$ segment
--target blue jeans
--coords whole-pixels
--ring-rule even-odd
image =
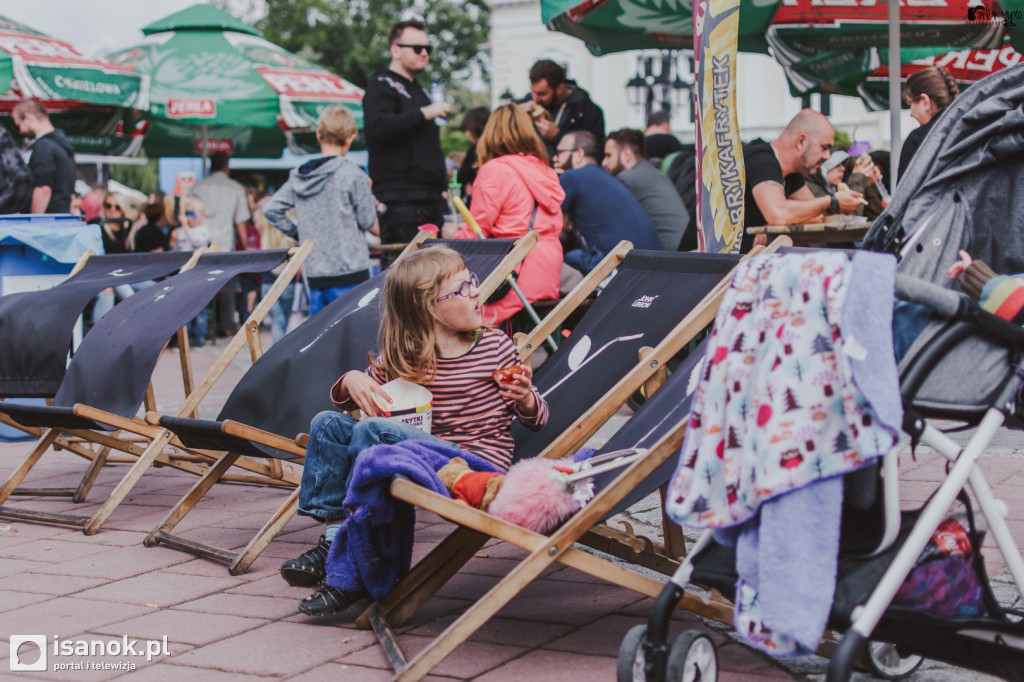
[[[358,285],[348,285],[350,286],[334,287],[324,289],[310,288],[309,316],[311,317],[335,300]]]
[[[325,522],[341,519],[345,516],[343,502],[349,485],[356,456],[362,451],[375,445],[396,443],[407,440],[429,440],[452,445],[419,429],[391,419],[375,417],[358,420],[338,411],[325,411],[317,414],[312,421],[300,487],[298,513]]]
[[[293,307],[296,287],[294,283],[287,285],[278,299],[271,308],[269,312],[273,343],[279,342],[286,334],[289,320]],[[268,293],[272,285],[264,283],[262,286],[262,296],[265,297]]]

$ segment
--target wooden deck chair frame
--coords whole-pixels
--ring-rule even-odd
[[[202,476],[216,458],[211,452],[188,450],[175,441],[170,431],[137,418],[127,419],[84,404],[76,404],[72,410],[74,415],[115,427],[115,431],[107,433],[81,429],[46,429],[40,440],[0,489],[0,516],[78,526],[88,535],[95,534],[150,467],[157,463]],[[66,448],[64,439],[73,439],[81,444],[90,443],[95,449],[91,462],[76,489],[23,489],[23,494],[41,496],[70,496],[76,503],[84,500],[108,459],[108,453],[113,449],[128,455],[132,465],[92,517],[17,509],[5,504],[44,453],[52,447]],[[199,405],[243,348],[248,347],[254,360],[263,352],[258,328],[288,284],[293,280],[314,246],[311,240],[289,251],[284,267],[269,290],[200,381],[196,384],[190,357],[187,327],[183,327],[176,333],[183,384],[186,399],[177,412],[180,416],[194,416]],[[269,458],[265,461],[247,459],[237,464],[250,473],[234,480],[289,486],[297,485],[299,478],[295,471],[282,468],[280,460]],[[142,404],[148,412],[156,408],[153,386],[150,382]],[[200,256],[198,252],[181,271],[194,266]]]
[[[146,538],[143,543],[149,547],[162,543],[175,548],[228,564],[230,573],[234,575],[243,574],[279,532],[296,513],[298,504],[298,486],[244,548],[238,552],[185,538],[172,532],[177,525],[199,502],[218,481],[223,479],[241,456],[238,452],[218,452],[219,458]],[[286,462],[290,467],[303,465],[308,434],[299,434],[292,439],[230,420],[225,420],[221,427],[223,434],[257,442],[292,454],[296,457]],[[540,238],[534,231],[519,239],[500,264],[480,285],[481,297],[485,298],[492,293],[529,252]],[[395,262],[420,247],[429,235],[423,231],[404,249]],[[152,424],[159,424],[160,415],[151,412],[146,419]]]
[[[664,584],[573,547],[574,543],[581,542],[614,506],[681,447],[686,423],[678,425],[550,537],[534,533],[399,478],[392,481],[391,494],[395,498],[434,513],[458,525],[457,529],[423,558],[398,585],[386,601],[373,605],[357,619],[357,627],[373,629],[394,669],[396,680],[418,680],[426,675],[550,565],[556,561],[650,597],[656,597]],[[531,552],[523,561],[413,659],[407,660],[392,629],[403,624],[493,537],[507,541]],[[726,276],[645,358],[594,405],[537,456],[551,458],[567,456],[583,445],[644,382],[658,382],[658,373],[693,337],[712,323],[731,279]],[[731,605],[723,600],[705,600],[688,594],[681,605],[695,613],[720,620],[731,617]],[[792,240],[785,238],[775,240],[768,250],[790,245]],[[757,246],[746,258],[764,250]],[[647,383],[649,391],[656,385]]]

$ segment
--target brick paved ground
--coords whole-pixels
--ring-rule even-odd
[[[351,627],[354,611],[323,621],[313,621],[297,612],[296,604],[307,592],[286,585],[276,571],[282,560],[296,555],[315,542],[318,530],[307,521],[296,518],[244,576],[231,577],[223,565],[164,547],[144,548],[141,539],[195,480],[187,474],[165,469],[150,471],[97,535],[89,537],[72,528],[0,519],[0,641],[18,634],[41,634],[66,640],[167,639],[169,652],[147,662],[146,657],[52,656],[47,672],[21,673],[34,679],[226,680],[265,677],[300,679],[388,680],[387,664],[371,634]],[[618,646],[627,629],[645,620],[652,601],[567,568],[553,568],[516,598],[465,645],[436,668],[431,679],[523,680],[614,679]],[[492,541],[399,635],[408,654],[415,654],[524,555],[519,549]],[[283,499],[284,492],[246,485],[222,485],[178,528],[196,538],[241,548]],[[824,659],[809,657],[782,665],[740,644],[723,627],[709,626],[679,611],[673,621],[673,632],[694,628],[708,631],[718,646],[723,680],[823,679]],[[995,489],[1011,505],[1010,523],[1018,543],[1024,542],[1024,474],[1013,442],[1002,444],[985,463]],[[15,498],[14,503],[55,511],[89,515],[126,470],[123,464],[107,467],[86,503],[76,505],[67,500]],[[78,481],[83,461],[65,453],[49,454],[39,464],[32,484],[65,485]],[[911,501],[921,501],[943,469],[934,456],[924,454],[904,465],[905,490]],[[415,554],[422,555],[452,528],[434,516],[420,515]],[[161,363],[158,393],[160,408],[168,412],[181,400],[181,392],[168,390],[176,359],[168,355]],[[234,365],[202,411],[211,417],[246,366],[244,359]],[[86,670],[53,671],[53,662],[134,663],[136,671]],[[0,476],[5,476],[28,450],[28,443],[0,444]],[[919,680],[967,679],[965,672],[934,664],[914,677]],[[211,363],[217,349],[206,348],[195,352],[198,373]],[[650,499],[635,507],[629,520],[643,529]],[[8,677],[8,648],[0,645],[0,680]],[[985,550],[993,576],[1004,572],[1001,562]]]

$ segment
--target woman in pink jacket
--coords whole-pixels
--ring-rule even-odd
[[[533,215],[532,229],[539,234],[540,240],[526,257],[518,270],[517,284],[530,302],[558,298],[563,253],[559,238],[563,223],[561,204],[564,198],[564,192],[554,171],[549,167],[547,154],[528,114],[514,104],[497,109],[489,119],[477,146],[480,167],[473,188],[472,214],[485,236],[497,238],[521,238],[528,232]],[[486,306],[484,318],[488,323],[501,324],[524,306],[513,290],[499,301]],[[465,227],[454,234],[454,238],[478,238],[471,228]]]

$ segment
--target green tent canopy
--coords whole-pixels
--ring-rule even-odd
[[[115,52],[110,58],[150,78],[151,85],[150,126],[143,145],[150,156],[188,156],[202,153],[204,143],[208,152],[225,151],[240,157],[278,157],[286,146],[299,153],[316,151],[314,131],[320,111],[331,104],[341,104],[351,109],[358,126],[362,127],[362,90],[320,67],[265,40],[256,29],[212,5],[199,4],[171,15],[142,28],[145,39],[138,45]]]
[[[594,55],[637,49],[692,49],[693,39],[691,4],[684,0],[551,0],[541,0],[542,19],[548,27],[583,40]],[[765,33],[779,4],[779,0],[738,0],[740,8],[738,49],[748,52],[767,52]]]

